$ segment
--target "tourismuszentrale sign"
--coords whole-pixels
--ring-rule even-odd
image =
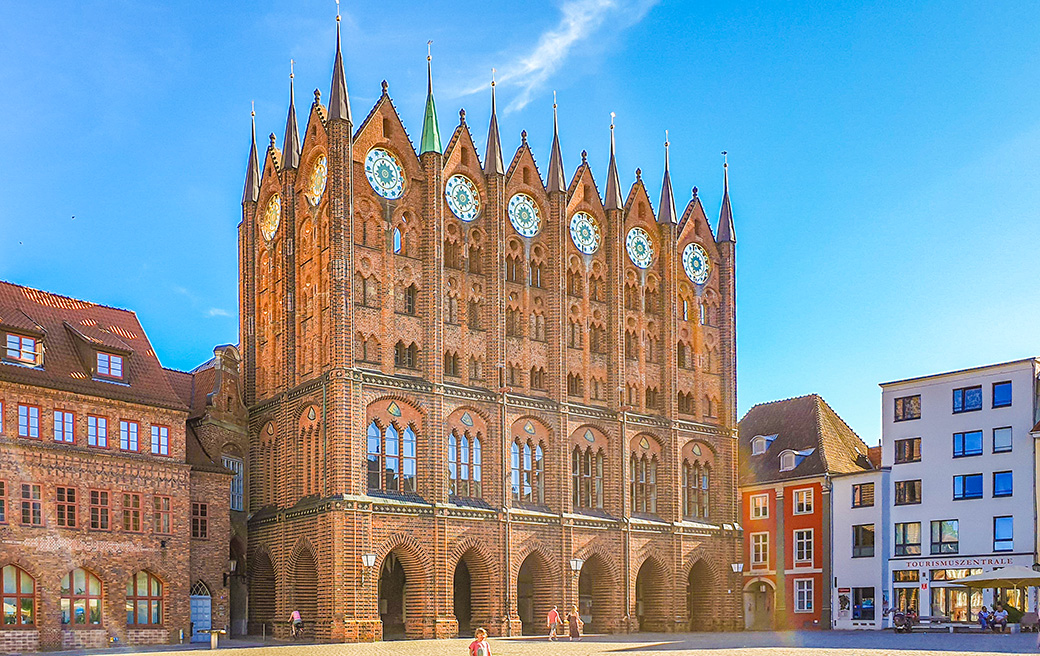
[[[1000,567],[1014,564],[1014,559],[1007,557],[974,557],[970,558],[953,558],[933,559],[913,560],[905,561],[905,565],[910,568],[930,569],[933,568],[965,568],[990,566],[995,567]]]

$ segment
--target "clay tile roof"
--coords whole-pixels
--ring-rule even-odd
[[[187,372],[166,368],[163,369],[172,387],[185,406],[191,407],[193,394],[193,376]]]
[[[92,346],[127,354],[133,353],[133,349],[117,335],[115,325],[107,328],[101,326],[93,319],[84,319],[75,324],[63,320],[63,325],[77,337]]]
[[[739,442],[740,484],[745,485],[817,475],[855,472],[874,468],[868,456],[869,448],[818,394],[804,396],[756,405],[739,421]],[[780,472],[780,454],[786,451],[796,452],[803,459],[793,470]],[[755,437],[775,435],[764,454],[752,455],[751,444]]]
[[[130,311],[87,302],[0,281],[0,323],[9,330],[22,331],[43,336],[43,367],[29,367],[0,361],[0,380],[33,386],[38,386],[135,403],[185,410],[186,405],[174,390],[141,326],[136,315]],[[93,350],[99,348],[124,354],[124,382],[108,382],[91,378]]]

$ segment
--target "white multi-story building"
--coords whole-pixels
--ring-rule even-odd
[[[891,552],[889,541],[884,538],[890,519],[891,498],[890,467],[836,475],[832,477],[831,513],[834,574],[831,602],[833,629],[880,629],[883,625],[884,575]]]
[[[1036,530],[1035,453],[1031,430],[1037,422],[1038,378],[1040,359],[1034,358],[882,384],[882,466],[890,471],[886,488],[892,503],[886,520],[875,512],[875,521],[884,523],[875,540],[886,542],[887,567],[878,573],[882,590],[881,609],[914,607],[921,615],[945,615],[956,621],[972,621],[979,607],[1000,601],[1024,610],[1026,599],[1015,590],[974,591],[948,583],[964,576],[1012,564],[1030,567],[1036,562]],[[836,542],[836,571],[840,571]]]

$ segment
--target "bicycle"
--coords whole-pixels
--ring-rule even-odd
[[[290,622],[290,635],[293,641],[297,641],[301,640],[304,635],[304,626],[303,622]]]

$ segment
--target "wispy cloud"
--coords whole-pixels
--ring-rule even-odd
[[[231,316],[229,312],[223,309],[219,308],[210,308],[207,313],[207,316],[212,317],[229,317]]]
[[[500,86],[512,86],[519,90],[518,94],[506,107],[507,112],[519,111],[530,102],[533,94],[541,88],[569,57],[575,47],[595,36],[605,25],[627,27],[638,23],[659,0],[566,0],[560,7],[562,16],[558,24],[542,33],[533,49],[498,68],[498,79]],[[468,89],[467,94],[487,90],[487,83],[483,82],[478,86]]]

